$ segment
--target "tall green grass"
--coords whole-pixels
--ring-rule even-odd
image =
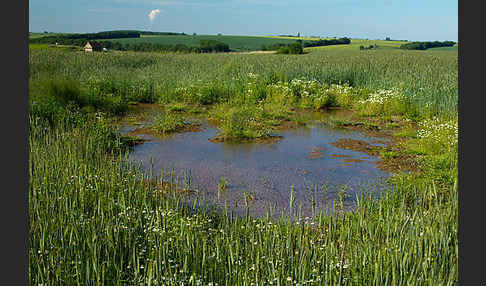
[[[214,103],[220,100],[226,100],[236,93],[240,93],[252,79],[251,74],[259,74],[267,86],[278,81],[289,82],[294,79],[315,80],[323,84],[343,83],[372,90],[400,88],[423,117],[431,117],[435,115],[453,116],[457,113],[458,91],[458,63],[457,54],[446,52],[425,53],[420,51],[380,50],[369,53],[351,50],[317,50],[305,55],[296,56],[278,55],[244,55],[228,54],[180,55],[133,53],[82,53],[41,50],[32,50],[30,54],[30,80],[53,75],[69,76],[78,80],[85,86],[128,98],[132,101],[165,102],[181,100],[180,88],[191,89],[201,96],[192,98],[203,103]]]

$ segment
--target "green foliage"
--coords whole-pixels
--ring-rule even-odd
[[[270,128],[264,124],[265,116],[263,109],[258,107],[248,105],[238,106],[230,106],[227,104],[220,104],[214,108],[210,115],[217,120],[222,131],[222,137],[226,140],[252,139],[270,136]]]
[[[452,41],[445,41],[443,42],[435,41],[433,42],[414,42],[403,44],[399,47],[402,49],[411,50],[425,50],[430,48],[445,47],[451,47],[455,45],[456,43]]]
[[[283,45],[279,47],[277,53],[280,54],[303,54],[303,48],[301,43],[299,42],[297,43],[292,43],[288,45]]]
[[[117,42],[121,46],[127,47],[129,45],[137,45],[143,43],[148,43],[154,46],[162,47],[163,46],[169,47],[170,46],[183,45],[187,47],[196,47],[200,45],[201,41],[219,41],[229,46],[232,51],[254,51],[261,50],[263,44],[269,50],[278,50],[279,45],[287,45],[295,42],[295,39],[287,39],[267,37],[252,36],[210,35],[187,35],[183,36],[177,35],[161,35],[159,36],[148,36],[137,38],[113,39],[103,40],[103,43],[108,42]],[[317,40],[307,40],[302,42],[304,43],[313,42]]]
[[[290,52],[289,46],[283,46],[279,48],[277,52],[279,54],[289,54]]]
[[[374,45],[370,45],[367,47],[366,47],[362,45],[360,46],[360,50],[368,50],[377,49],[378,47],[378,45],[376,44]]]
[[[435,117],[433,118],[424,120],[418,123],[419,127],[417,132],[417,136],[420,143],[417,145],[422,146],[422,151],[430,154],[437,155],[443,153],[444,151],[453,152],[453,153],[457,152],[458,134],[458,123],[457,118],[447,119]]]
[[[54,78],[43,83],[47,86],[44,88],[46,94],[39,97],[43,99],[37,98],[37,101],[43,102],[37,107],[43,106],[47,108],[51,108],[57,104],[60,106],[66,106],[71,105],[80,109],[90,107],[95,110],[100,110],[108,112],[112,114],[123,114],[127,109],[127,103],[121,96],[117,96],[113,94],[107,94],[100,90],[90,88],[86,91],[81,88],[79,82],[71,78],[64,78]]]
[[[171,113],[161,113],[156,115],[151,126],[151,129],[158,133],[162,134],[166,134],[175,132],[181,129],[187,125],[186,121],[182,115]]]
[[[228,45],[222,42],[214,40],[201,40],[198,46],[188,46],[184,44],[180,43],[174,44],[163,44],[147,42],[142,42],[134,43],[130,42],[124,44],[118,41],[105,41],[101,44],[106,48],[115,50],[130,51],[154,52],[158,52],[162,51],[164,52],[187,53],[199,53],[222,52],[227,52],[231,51]]]
[[[368,116],[378,116],[403,115],[411,111],[410,104],[410,98],[406,97],[400,89],[392,89],[390,90],[379,90],[375,92],[371,93],[364,98],[355,102],[354,107],[359,111],[361,115]]]
[[[79,82],[72,79],[62,78],[56,78],[47,82],[47,95],[51,97],[59,103],[63,105],[67,105],[68,103],[72,103],[80,107],[86,105],[86,101],[84,97],[81,96],[81,92]]]
[[[60,125],[64,125],[69,126],[78,124],[81,118],[78,116],[79,110],[76,106],[69,105],[65,106],[61,105],[55,101],[49,98],[45,97],[38,97],[34,99],[29,98],[29,116],[30,120],[35,121],[38,125],[55,126]]]
[[[200,43],[199,47],[196,48],[196,52],[201,52],[205,53],[210,52],[230,52],[229,45],[217,40],[201,40]]]
[[[91,149],[92,152],[105,152],[110,153],[117,154],[127,147],[123,143],[119,134],[109,123],[107,119],[106,114],[102,113],[95,113],[94,117],[93,127],[87,129],[88,131],[87,137],[90,139],[88,153]]]
[[[53,44],[57,43],[65,45],[69,45],[84,46],[87,41],[91,41],[97,39],[107,39],[130,38],[139,38],[141,34],[137,31],[128,31],[121,30],[117,31],[110,31],[94,33],[74,34],[62,34],[50,35],[39,37],[29,38],[29,43],[36,44]]]
[[[334,39],[321,39],[314,41],[309,41],[305,43],[304,42],[304,47],[313,47],[322,46],[337,45],[341,45],[350,44],[351,42],[351,40],[349,38],[345,37],[344,38]]]
[[[174,100],[178,101],[182,101],[186,103],[206,105],[214,104],[228,99],[229,95],[228,89],[222,84],[218,81],[206,82],[198,81],[186,87],[180,87],[175,89],[170,99],[166,99],[166,101]]]

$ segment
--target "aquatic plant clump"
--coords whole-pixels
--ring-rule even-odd
[[[264,117],[265,115],[262,108],[249,106],[231,107],[227,105],[220,105],[212,113],[214,119],[218,122],[222,132],[222,137],[227,140],[250,139],[266,137],[271,135],[271,129],[263,122],[265,121]]]
[[[151,129],[158,133],[165,134],[179,131],[187,125],[190,125],[183,116],[177,114],[169,113],[162,113],[156,115],[151,126]]]

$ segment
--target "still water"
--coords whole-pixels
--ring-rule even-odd
[[[383,186],[382,179],[388,177],[389,173],[376,168],[377,159],[361,152],[340,149],[329,144],[343,138],[362,140],[373,145],[380,145],[371,142],[380,138],[371,137],[359,132],[332,128],[321,121],[310,121],[306,126],[296,129],[279,131],[274,134],[284,138],[274,143],[213,143],[209,139],[218,135],[218,129],[202,120],[202,131],[177,134],[166,137],[156,137],[149,134],[140,136],[150,140],[134,148],[128,158],[144,170],[167,180],[178,178],[179,184],[198,192],[199,199],[221,207],[226,204],[228,208],[238,214],[245,214],[245,194],[248,195],[249,214],[256,217],[265,215],[268,210],[272,211],[274,217],[289,212],[291,192],[293,188],[293,211],[301,211],[302,216],[310,216],[315,213],[332,211],[333,202],[337,202],[339,197],[344,198],[344,207],[348,210],[353,208],[356,196],[361,192],[370,192],[377,193]],[[223,176],[226,183],[226,190],[221,193],[218,201],[218,184]],[[124,125],[120,131],[124,133],[134,130],[136,126]]]

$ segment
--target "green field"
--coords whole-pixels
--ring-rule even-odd
[[[29,44],[29,50],[44,50],[49,49],[62,50],[81,51],[82,49],[81,47],[69,45],[60,45],[42,44]]]
[[[332,49],[336,49],[343,50],[341,49],[352,50],[359,50],[360,45],[367,47],[371,45],[378,45],[379,49],[399,49],[400,45],[406,43],[403,41],[396,41],[376,40],[351,39],[351,43],[347,45],[324,46],[320,47],[309,47],[304,50],[309,51],[323,49],[327,50]]]
[[[457,149],[458,55],[447,51],[411,51],[396,49],[400,42],[354,41],[351,46],[312,48],[304,55],[254,54],[178,54],[123,52],[91,53],[53,49],[31,49],[29,55],[29,277],[30,285],[86,285],[90,284],[125,285],[458,285],[458,228]],[[298,218],[297,223],[284,216],[278,221],[267,218],[237,217],[224,210],[211,212],[183,205],[176,186],[152,181],[137,168],[123,163],[131,141],[117,133],[116,122],[126,114],[129,102],[158,104],[174,113],[192,109],[214,119],[223,136],[237,140],[266,136],[272,124],[295,120],[294,109],[325,111],[329,106],[346,109],[367,125],[389,129],[393,136],[400,139],[400,153],[382,152],[382,156],[394,160],[396,154],[414,158],[420,166],[420,172],[400,172],[390,178],[390,188],[378,199],[367,196],[359,197],[356,210],[328,215],[317,213],[311,218]],[[257,47],[263,37],[247,37],[248,42],[240,42],[240,47]],[[370,51],[360,51],[358,46],[369,44],[391,47]],[[175,115],[168,124],[161,121],[161,128],[178,125]],[[158,41],[166,36],[139,39]],[[222,36],[238,41],[240,36]],[[339,118],[335,122],[344,122],[350,118]],[[180,39],[193,36],[173,36]]]
[[[397,41],[375,40],[351,39],[351,43],[347,45],[342,45],[315,47],[310,47],[303,49],[307,52],[324,49],[325,50],[335,50],[333,49],[342,50],[359,50],[359,46],[363,46],[367,47],[371,45],[377,45],[379,50],[388,49],[400,49],[401,45],[408,42],[402,41]],[[420,52],[435,51],[458,51],[458,46],[457,44],[452,47],[447,47],[431,48]]]
[[[447,51],[458,52],[458,46],[457,44],[451,47],[443,47],[431,48],[427,50],[429,51]]]
[[[263,44],[266,46],[277,43],[283,43],[288,44],[296,42],[297,39],[252,36],[212,35],[143,35],[139,38],[111,39],[107,41],[116,41],[124,44],[129,43],[141,43],[143,42],[161,44],[167,45],[184,44],[188,46],[198,46],[201,40],[215,40],[223,42],[229,45],[230,49],[236,51],[252,51],[261,50]]]

